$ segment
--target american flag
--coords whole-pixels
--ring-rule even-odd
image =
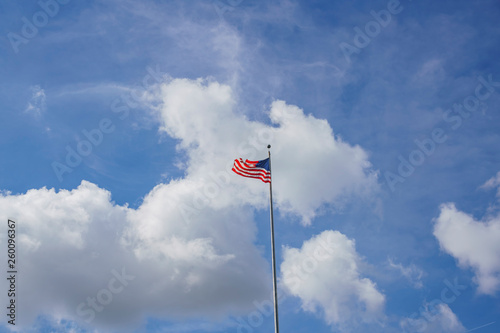
[[[271,183],[271,176],[269,158],[259,161],[249,161],[248,158],[245,162],[240,157],[239,159],[235,159],[233,168],[232,169],[235,173],[244,177],[259,179],[266,183]]]

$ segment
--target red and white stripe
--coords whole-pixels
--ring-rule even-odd
[[[235,159],[234,164],[232,171],[239,175],[246,177],[251,178],[259,179],[266,183],[271,183],[271,174],[268,170],[258,167],[254,166],[260,161],[250,161],[248,160],[244,161],[240,157],[239,159]]]

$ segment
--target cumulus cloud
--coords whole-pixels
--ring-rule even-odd
[[[435,221],[433,232],[443,250],[457,259],[460,267],[465,268],[471,268],[475,273],[475,281],[478,285],[478,293],[493,295],[500,289],[500,244],[500,216],[487,217],[482,221],[478,221],[472,216],[458,210],[453,203],[447,203],[440,207],[441,211],[439,216]]]
[[[187,169],[190,178],[206,178],[207,170],[213,173],[230,169],[228,162],[236,157],[251,158],[265,158],[267,154],[265,148],[268,143],[272,144],[273,157],[272,161],[273,181],[277,206],[281,212],[299,215],[304,224],[310,224],[322,205],[329,204],[333,207],[341,207],[346,201],[354,196],[367,197],[377,189],[377,174],[371,167],[367,154],[360,146],[348,144],[335,135],[327,121],[304,114],[303,110],[295,106],[288,105],[283,101],[276,101],[271,105],[269,116],[273,126],[249,120],[234,111],[235,101],[230,88],[215,82],[209,82],[185,80],[174,80],[163,87],[162,96],[164,103],[160,112],[164,130],[171,136],[180,139],[179,148],[187,150],[189,157]],[[245,187],[247,191],[228,191],[224,200],[225,204],[238,203],[266,204],[265,189],[257,184],[250,184],[244,179],[236,179],[232,176],[231,183],[238,188]]]
[[[362,276],[362,260],[355,248],[355,242],[339,232],[328,230],[304,242],[301,248],[295,248],[285,247],[281,269],[281,282],[289,293],[300,298],[305,311],[321,314],[327,323],[338,328],[343,331],[352,331],[353,327],[361,323],[368,323],[375,322],[383,317],[383,309],[385,301],[385,297],[371,280]]]
[[[266,283],[270,278],[267,264],[253,244],[256,231],[251,211],[240,212],[205,208],[200,216],[186,223],[174,212],[176,201],[169,200],[164,189],[155,189],[156,202],[147,199],[138,211],[112,203],[110,192],[84,180],[79,187],[71,191],[47,189],[32,190],[20,195],[4,195],[0,197],[0,208],[3,218],[11,217],[17,222],[19,284],[23,292],[18,295],[19,313],[23,313],[21,325],[30,325],[39,314],[91,324],[102,328],[119,326],[121,330],[138,325],[147,315],[165,318],[184,316],[219,316],[249,308],[248,304],[257,297],[265,297],[269,291]],[[130,249],[125,241],[128,228],[133,228],[135,219],[143,220],[144,234],[155,233],[154,237],[140,237],[142,243]],[[0,283],[6,289],[5,279]]]
[[[401,328],[406,332],[433,333],[437,332],[444,333],[457,333],[466,332],[466,330],[460,321],[447,304],[442,303],[434,304],[429,303],[424,304],[423,310],[420,314],[420,317],[407,318],[403,319],[400,323]]]
[[[250,309],[254,300],[267,298],[269,291],[270,267],[255,244],[257,231],[253,218],[254,208],[267,207],[268,189],[264,184],[238,176],[230,171],[234,158],[265,158],[267,143],[273,144],[273,167],[277,206],[281,211],[298,216],[307,225],[325,203],[336,207],[352,197],[368,197],[377,187],[375,172],[371,170],[367,155],[361,147],[350,145],[334,135],[329,124],[281,101],[274,102],[269,112],[272,124],[253,121],[236,111],[236,99],[230,87],[214,82],[199,80],[175,79],[160,86],[155,97],[162,132],[178,140],[184,176],[153,188],[137,209],[116,205],[111,199],[111,193],[85,180],[74,190],[35,189],[16,195],[4,191],[0,196],[0,217],[15,219],[19,224],[18,236],[20,252],[24,254],[20,264],[23,291],[18,298],[25,325],[29,325],[41,313],[56,319],[70,319],[96,327],[133,328],[148,317],[171,318],[202,316],[206,318],[218,318]],[[348,294],[338,301],[342,312],[349,312],[349,306],[367,306],[362,312],[364,320],[377,311],[383,299],[370,280],[358,278],[355,285],[350,285],[353,302]],[[352,243],[345,251],[357,258]],[[357,277],[358,269],[353,268],[350,277]],[[330,261],[343,261],[334,255]],[[0,284],[5,291],[5,278]],[[299,178],[301,182],[288,182]]]

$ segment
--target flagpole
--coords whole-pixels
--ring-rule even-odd
[[[273,283],[274,308],[275,333],[279,333],[278,309],[277,289],[276,270],[275,250],[274,233],[273,207],[272,194],[272,183],[271,160],[271,155],[270,151],[271,145],[268,145],[269,165],[269,170],[271,174],[271,180],[269,184],[270,196],[270,215],[271,237],[272,263]]]

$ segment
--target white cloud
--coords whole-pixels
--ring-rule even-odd
[[[361,265],[362,259],[356,251],[354,241],[337,231],[324,231],[324,232],[304,242],[301,248],[293,248],[285,247],[284,252],[284,258],[281,268],[282,275],[281,282],[289,293],[300,298],[302,302],[302,307],[305,311],[322,314],[327,323],[337,327],[343,331],[352,331],[353,328],[361,323],[370,323],[382,319],[385,296],[377,290],[375,283],[362,275]]]
[[[44,89],[42,89],[39,85],[35,85],[30,88],[32,92],[32,95],[30,100],[25,110],[25,112],[29,112],[33,113],[38,116],[39,115],[46,109],[46,95]]]
[[[423,287],[422,278],[424,276],[424,272],[414,264],[410,264],[410,265],[405,267],[401,264],[398,264],[394,263],[390,258],[389,260],[389,266],[394,269],[397,269],[401,274],[403,276],[407,279],[414,288],[418,288],[419,289]]]
[[[111,203],[110,193],[84,180],[77,189],[56,192],[52,189],[29,190],[26,194],[0,196],[1,219],[14,218],[17,223],[19,285],[23,288],[18,297],[19,311],[23,315],[18,324],[22,327],[29,325],[41,314],[84,322],[92,318],[91,325],[104,329],[110,327],[121,330],[132,329],[147,316],[170,318],[182,316],[204,316],[215,317],[250,309],[252,300],[267,297],[270,276],[267,263],[253,244],[256,230],[249,209],[237,211],[205,209],[187,224],[174,206],[183,199],[181,188],[168,188],[177,184],[157,187],[137,211]],[[92,311],[92,305],[86,301],[90,297],[99,300],[100,291],[110,289],[109,284],[115,273],[134,277],[123,289],[114,295],[111,303]],[[128,227],[139,233],[140,243],[133,243],[131,252],[128,246],[122,246]],[[169,191],[180,195],[180,199],[173,200],[167,195]],[[2,279],[0,285],[6,290],[6,280]],[[118,282],[115,287],[122,287]]]
[[[441,303],[436,304],[425,304],[423,313],[422,311],[419,317],[407,318],[403,319],[400,324],[401,328],[406,332],[411,333],[415,332],[424,333],[433,333],[437,332],[444,333],[457,333],[466,332],[466,330],[460,321],[447,304]]]
[[[273,182],[277,189],[277,202],[282,211],[301,215],[304,223],[309,224],[316,214],[317,209],[324,203],[329,203],[339,207],[352,196],[365,196],[372,193],[376,190],[377,174],[370,169],[371,165],[366,152],[359,146],[352,146],[335,136],[327,121],[315,118],[311,115],[305,115],[302,110],[295,106],[290,106],[281,101],[277,101],[271,106],[270,117],[273,123],[279,126],[275,131],[276,151],[276,157],[273,161],[273,168],[275,175]]]
[[[439,217],[435,220],[434,231],[434,235],[438,240],[442,249],[449,254],[456,258],[460,267],[465,268],[472,268],[475,273],[475,281],[478,285],[478,292],[485,294],[494,295],[500,288],[500,244],[500,216],[489,217],[482,221],[478,221],[472,216],[456,209],[455,205],[451,203],[441,205]]]
[[[413,81],[423,85],[435,84],[440,81],[441,81],[445,78],[444,61],[441,59],[430,59],[424,63],[418,71],[414,76]]]
[[[500,198],[500,170],[495,176],[491,178],[482,185],[479,187],[482,189],[488,189],[497,188],[497,192],[496,195],[499,200]]]
[[[253,217],[253,207],[267,207],[268,189],[263,183],[240,177],[230,171],[234,158],[265,158],[267,143],[273,144],[273,165],[277,207],[285,212],[298,215],[308,224],[323,204],[340,204],[352,195],[367,196],[376,186],[376,175],[370,168],[366,153],[359,146],[352,146],[334,137],[329,124],[282,102],[274,102],[269,114],[275,126],[249,120],[235,111],[236,103],[230,87],[212,81],[176,79],[161,86],[159,113],[162,131],[179,140],[178,148],[186,153],[182,166],[185,170],[185,176],[157,186],[147,195],[139,208],[133,209],[113,203],[109,192],[85,181],[75,190],[34,189],[19,195],[4,192],[0,197],[0,215],[18,220],[20,246],[26,255],[20,265],[23,289],[19,297],[24,326],[29,324],[42,312],[55,318],[73,319],[82,322],[94,313],[93,326],[132,329],[148,316],[163,318],[196,317],[214,318],[238,313],[252,308],[252,302],[268,297],[270,276],[269,265],[255,245],[257,229]],[[360,302],[368,307],[363,318],[376,311],[383,298],[368,279],[360,279],[354,287]],[[90,300],[106,294],[111,279],[122,270],[134,278],[102,308],[92,309]],[[294,183],[289,179],[302,179]]]
[[[179,147],[187,150],[189,157],[187,170],[190,178],[202,178],[207,176],[207,170],[214,173],[230,169],[227,163],[237,157],[250,158],[265,158],[267,154],[265,148],[268,143],[272,144],[273,187],[277,206],[282,212],[295,214],[301,217],[304,224],[310,224],[322,205],[329,204],[339,207],[353,196],[367,197],[377,189],[377,173],[373,171],[366,152],[359,146],[352,146],[335,136],[328,122],[305,114],[299,107],[288,105],[282,101],[275,101],[271,106],[269,117],[275,126],[271,126],[249,120],[233,111],[236,104],[230,88],[215,82],[206,83],[201,80],[175,80],[163,86],[164,106],[161,111],[163,130],[173,137],[180,139]],[[234,191],[228,191],[225,200],[226,204],[239,203],[265,204],[266,188],[233,176],[230,183],[235,186]],[[236,188],[244,187],[246,191],[237,191]]]

